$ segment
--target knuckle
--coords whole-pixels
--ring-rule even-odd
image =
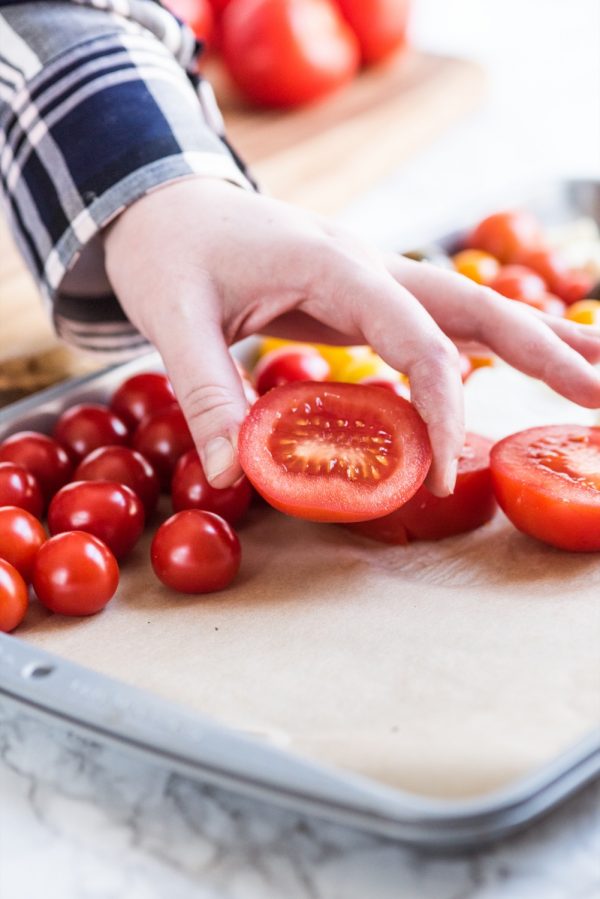
[[[200,435],[205,431],[217,429],[221,426],[243,420],[243,411],[236,399],[225,386],[215,383],[192,386],[184,394],[181,399],[182,406],[189,426],[195,433]]]

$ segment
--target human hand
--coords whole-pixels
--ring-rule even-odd
[[[600,330],[537,314],[457,275],[397,256],[388,259],[344,230],[308,212],[213,179],[193,178],[168,185],[142,198],[122,213],[105,234],[106,270],[127,316],[160,352],[198,448],[208,478],[215,487],[227,487],[241,475],[236,453],[237,435],[248,408],[240,379],[227,347],[253,332],[333,344],[370,344],[388,364],[409,376],[412,400],[427,424],[434,458],[427,484],[434,493],[444,496],[454,488],[457,460],[464,443],[463,397],[458,354],[454,341],[483,343],[507,361],[584,406],[600,406],[600,377],[590,363],[600,361]]]

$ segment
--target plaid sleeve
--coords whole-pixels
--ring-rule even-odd
[[[197,46],[190,31],[153,0],[57,0],[17,3],[0,0],[0,174],[3,200],[16,242],[51,308],[58,335],[82,348],[113,353],[133,351],[145,342],[130,324],[110,289],[103,267],[101,229],[137,198],[166,183],[197,175],[219,177],[251,190],[252,182],[223,136],[219,113],[207,83],[193,76]]]

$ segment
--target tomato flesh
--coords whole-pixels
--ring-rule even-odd
[[[489,466],[489,456],[493,441],[473,433],[467,435],[464,449],[459,460],[458,472],[454,493],[445,497],[434,496],[425,486],[421,486],[414,496],[398,509],[385,517],[352,525],[351,530],[384,543],[403,545],[414,540],[438,540],[470,531],[480,527],[492,518],[496,510]]]
[[[260,399],[251,410],[242,427],[239,440],[240,461],[249,479],[261,495],[274,507],[294,516],[318,521],[349,522],[378,517],[391,511],[410,498],[422,483],[431,463],[431,450],[424,422],[410,403],[390,391],[358,384],[322,384],[309,382],[276,388]]]
[[[494,490],[500,506],[515,526],[523,532],[558,548],[573,551],[600,551],[600,428],[574,425],[557,425],[529,429],[510,436],[495,445],[491,454],[491,468]]]

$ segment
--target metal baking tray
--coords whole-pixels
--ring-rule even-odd
[[[113,743],[128,751],[143,754],[189,776],[268,801],[422,846],[441,850],[478,845],[522,828],[600,775],[600,727],[552,761],[506,787],[473,799],[447,800],[428,798],[381,784],[366,777],[308,760],[287,750],[274,740],[258,739],[140,689],[34,647],[19,637],[0,634],[0,697],[27,712],[46,717],[94,740]],[[104,399],[123,379],[139,371],[161,367],[157,354],[151,354],[56,387],[0,410],[0,440],[14,431],[29,428],[48,430],[56,416],[71,403]],[[520,201],[553,222],[579,214],[600,217],[600,185],[587,182],[556,183],[544,189],[541,196]],[[458,231],[435,242],[448,246],[456,242]]]

